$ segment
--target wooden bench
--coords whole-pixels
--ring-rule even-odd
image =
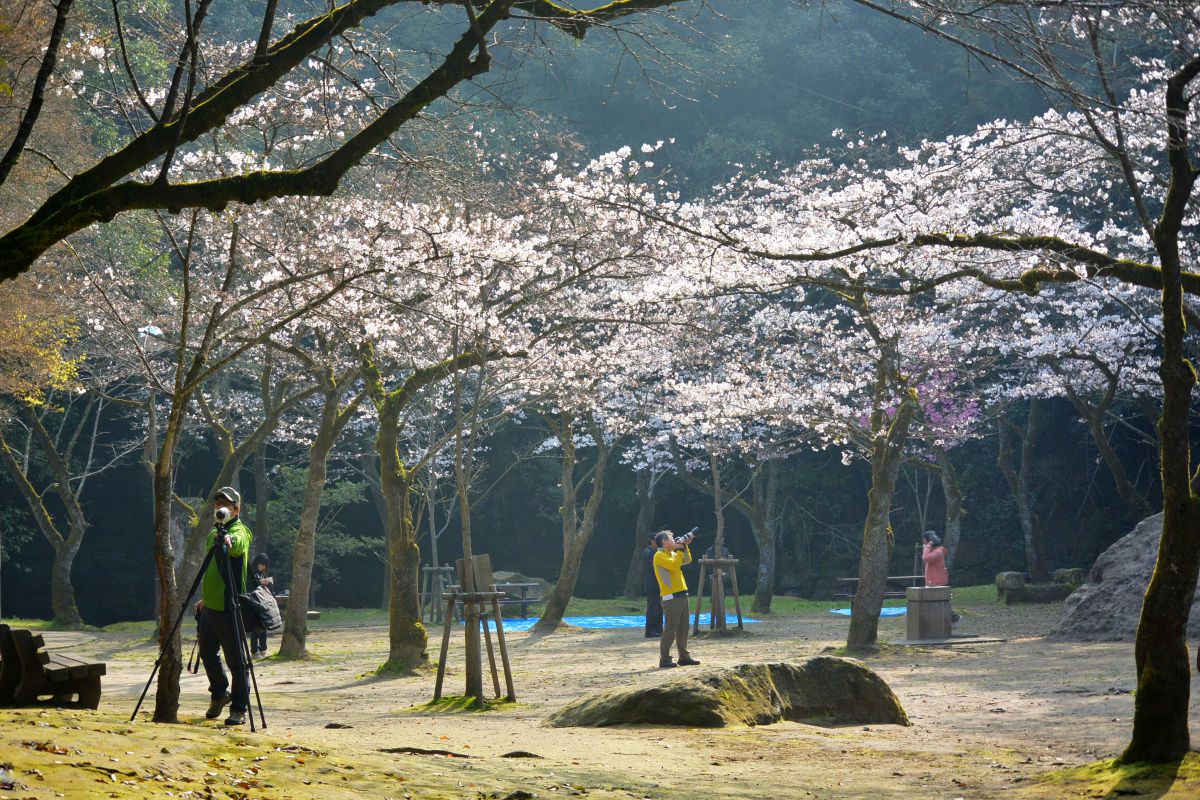
[[[540,584],[531,582],[527,583],[494,583],[494,590],[506,594],[498,601],[501,607],[510,606],[519,606],[522,619],[528,619],[528,611],[531,606],[541,603],[543,599],[540,593]],[[450,592],[458,592],[461,588],[457,585],[451,585],[446,590]],[[458,618],[462,619],[461,610]]]
[[[44,703],[69,707],[97,709],[101,696],[101,676],[106,675],[106,665],[102,662],[89,662],[64,653],[42,650],[45,644],[42,636],[25,629],[15,629],[0,623],[0,705],[28,706]]]
[[[904,575],[902,576],[887,576],[885,580],[885,587],[884,598],[905,598],[907,587],[924,587],[924,575]],[[839,583],[847,584],[847,591],[834,594],[835,599],[850,599],[851,605],[856,592],[858,577],[836,578]]]

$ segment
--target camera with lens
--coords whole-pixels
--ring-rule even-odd
[[[231,509],[224,507],[219,507],[215,509],[214,514],[215,518],[218,523],[224,523],[229,521],[233,515]]]

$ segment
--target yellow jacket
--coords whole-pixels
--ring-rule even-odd
[[[689,550],[686,546],[683,550],[668,551],[660,548],[653,557],[654,572],[660,589],[660,595],[664,597],[687,591],[687,586],[681,571],[682,566],[689,564],[693,561]]]

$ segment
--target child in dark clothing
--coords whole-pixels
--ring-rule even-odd
[[[257,554],[251,563],[251,587],[258,586],[265,586],[273,595],[273,577],[266,575],[269,568],[269,557],[264,553]],[[252,658],[263,658],[267,656],[266,647],[267,632],[263,631],[251,632],[251,640]]]

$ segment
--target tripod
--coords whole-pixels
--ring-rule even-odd
[[[200,585],[204,574],[210,563],[218,556],[224,569],[226,593],[226,612],[231,614],[238,646],[236,653],[241,664],[230,663],[231,672],[245,665],[249,671],[250,682],[253,688],[263,730],[267,726],[242,617],[237,593],[233,583],[233,570],[225,539],[226,526],[218,525],[216,541],[206,554],[191,586],[185,595],[179,612],[165,641],[170,643],[179,629],[191,599]],[[130,718],[133,722],[161,665],[165,650],[161,650],[152,671]],[[256,730],[253,712],[250,708],[248,715],[252,733]]]

